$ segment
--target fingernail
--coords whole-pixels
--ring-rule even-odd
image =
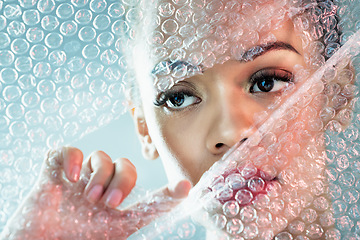
[[[113,190],[112,190],[108,197],[106,201],[106,205],[110,207],[117,207],[120,203],[122,199],[123,194],[122,191],[118,190],[119,189],[115,189]]]
[[[79,179],[80,171],[80,167],[78,165],[74,165],[76,166],[73,166],[71,173],[71,177],[73,180],[74,181],[78,181]]]
[[[181,180],[176,186],[174,192],[175,192],[174,197],[177,198],[182,198],[187,197],[188,194],[192,186],[191,182],[187,180]]]
[[[99,200],[101,195],[103,191],[103,187],[100,185],[96,185],[92,187],[87,196],[88,201],[91,201],[89,202],[94,203]]]

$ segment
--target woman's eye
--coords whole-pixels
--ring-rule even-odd
[[[169,108],[179,109],[187,107],[197,102],[197,98],[193,96],[190,96],[186,94],[179,92],[181,93],[174,93],[171,97],[170,95],[166,103]]]
[[[255,84],[253,88],[253,92],[274,92],[279,91],[288,86],[289,84],[289,82],[273,78],[269,78],[271,79],[263,79]]]
[[[160,106],[166,106],[167,108],[174,109],[182,109],[197,103],[200,101],[199,98],[190,94],[182,92],[176,92],[172,93],[164,93],[160,98],[160,100],[156,101],[155,105]]]
[[[254,74],[251,79],[251,83],[250,90],[251,93],[270,92],[277,92],[282,90],[289,86],[290,82],[292,82],[292,74],[286,71],[282,70],[265,70]]]

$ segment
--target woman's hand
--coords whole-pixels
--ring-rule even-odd
[[[168,211],[179,202],[181,198],[186,197],[191,187],[189,181],[181,181],[173,188],[166,187],[148,196],[144,202],[138,202],[128,209],[119,211],[115,209],[128,195],[135,186],[137,175],[135,166],[127,159],[121,158],[114,161],[105,153],[101,151],[94,152],[83,163],[83,154],[79,149],[71,147],[65,147],[49,151],[45,160],[39,180],[28,197],[19,208],[10,220],[1,235],[1,239],[36,239],[43,238],[48,239],[67,238],[102,238],[106,237],[124,239],[162,213]]]
[[[117,159],[113,162],[111,158],[105,153],[101,151],[96,151],[91,154],[84,164],[84,173],[90,173],[90,178],[83,192],[85,196],[90,203],[102,203],[111,208],[117,207],[122,201],[128,195],[135,185],[137,177],[136,168],[128,159],[123,158]],[[64,172],[67,178],[74,183],[79,180],[83,159],[83,153],[78,149],[69,147],[63,149],[64,153],[62,158]]]

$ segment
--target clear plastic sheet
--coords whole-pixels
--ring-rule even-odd
[[[3,234],[8,238],[22,238],[14,233],[19,230],[27,239],[36,238],[36,230],[44,231],[45,223],[52,222],[61,224],[58,230],[49,230],[46,238],[124,239],[132,234],[132,239],[360,239],[360,228],[359,107],[360,2],[356,1],[264,1],[210,1],[202,0],[142,1],[138,0],[106,1],[33,1],[0,1],[0,67],[0,89],[2,93],[0,100],[0,187],[1,197],[0,222],[3,227],[40,174],[36,189],[44,189],[31,197],[29,205],[24,205],[17,226],[9,225]],[[57,161],[57,151],[49,151],[44,167],[40,170],[47,148],[55,148],[82,136],[108,123],[126,109],[125,96],[131,97],[134,108],[142,105],[137,101],[144,92],[142,85],[150,79],[157,90],[166,91],[186,79],[201,76],[218,65],[234,61],[250,63],[273,47],[284,48],[281,31],[291,25],[302,46],[303,64],[293,65],[291,81],[280,95],[273,98],[264,111],[259,111],[248,136],[233,147],[203,175],[185,200],[171,211],[175,200],[152,195],[147,202],[136,205],[130,210],[113,210],[99,206],[89,206],[81,194],[88,180],[88,173],[83,173],[81,181],[75,185],[62,180],[61,165]],[[37,204],[42,206],[40,213],[43,225],[29,221]],[[62,201],[55,202],[56,196],[61,196]]]
[[[0,8],[0,88],[1,92],[0,103],[0,189],[1,194],[0,227],[2,229],[19,204],[29,192],[38,177],[45,154],[49,148],[55,148],[81,138],[85,135],[104,126],[114,119],[119,117],[127,109],[124,104],[123,81],[125,72],[123,68],[123,58],[120,52],[120,28],[125,11],[125,5],[118,1],[56,1],[50,0],[26,1],[0,1]]]

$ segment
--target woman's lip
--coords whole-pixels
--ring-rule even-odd
[[[256,199],[258,195],[263,194],[267,194],[267,185],[272,182],[278,182],[277,176],[267,179],[263,177],[268,175],[263,171],[259,169],[255,168],[252,169],[253,173],[251,174],[240,174],[243,172],[242,169],[237,168],[225,172],[225,173],[220,176],[220,180],[218,179],[214,181],[214,186],[208,189],[216,193],[215,198],[222,204],[228,201],[237,201],[240,206],[245,206],[250,204]]]

